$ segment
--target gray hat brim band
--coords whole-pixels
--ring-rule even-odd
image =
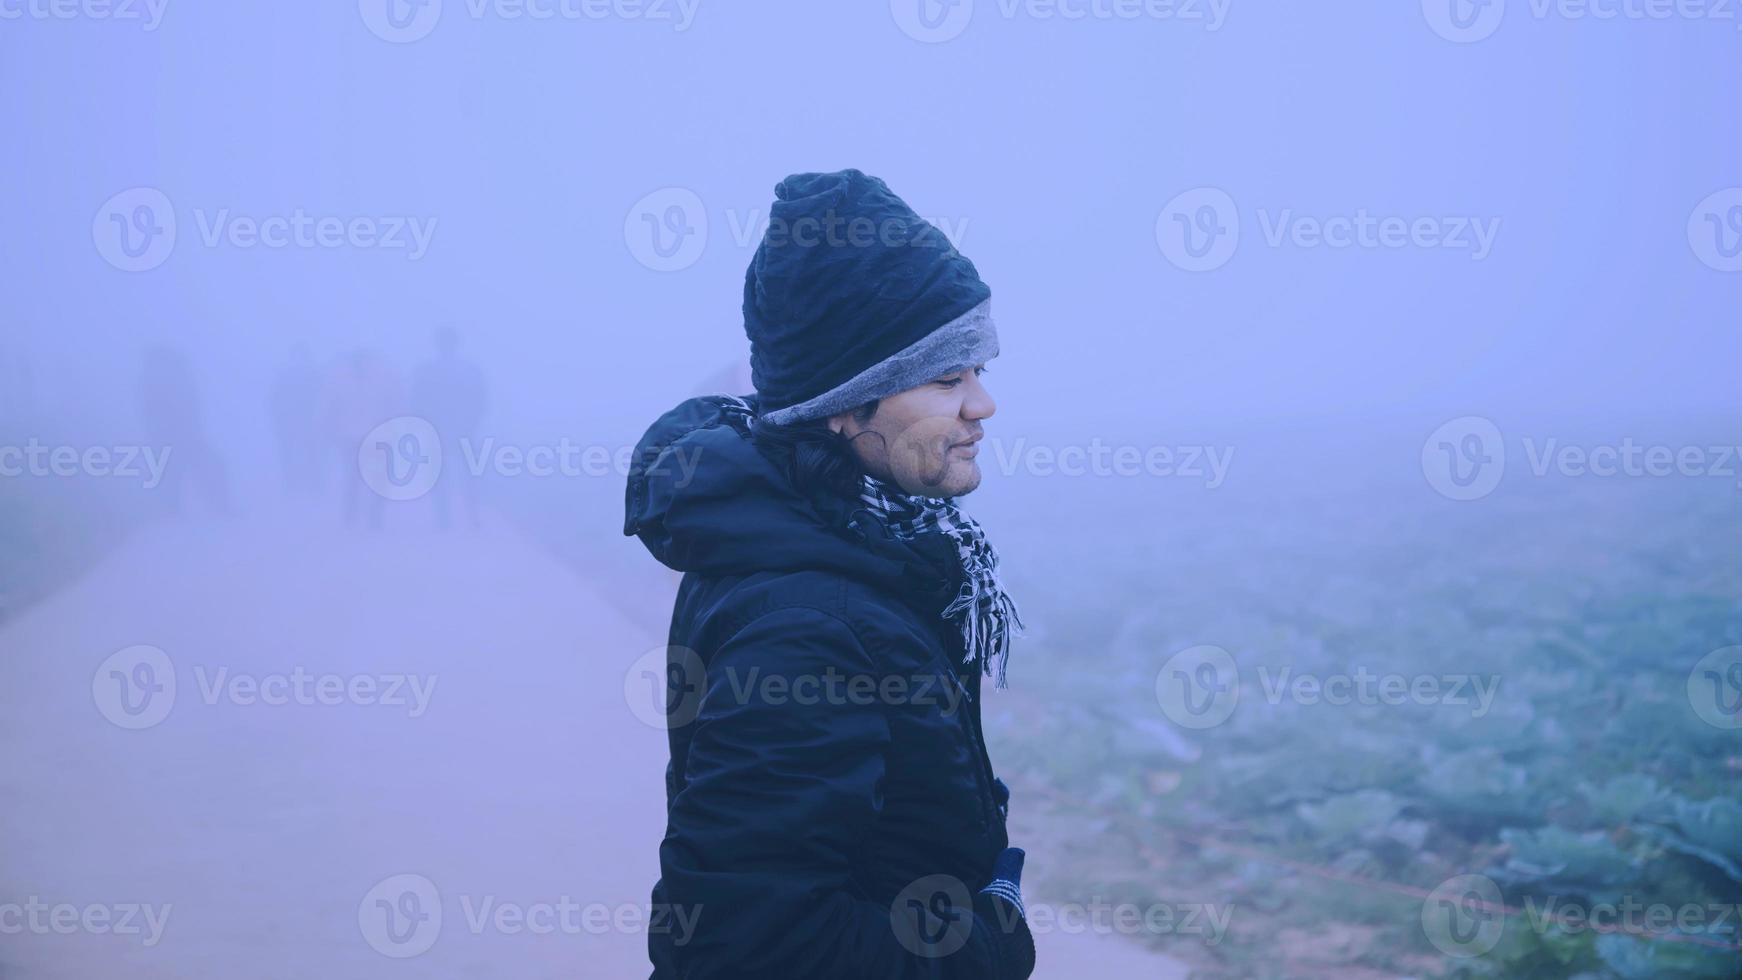
[[[990,314],[990,298],[943,326],[836,387],[802,403],[761,414],[761,419],[771,424],[784,425],[831,416],[982,363],[998,355],[999,349],[995,325]]]

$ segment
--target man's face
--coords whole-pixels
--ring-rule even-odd
[[[981,422],[995,413],[996,405],[981,381],[983,364],[945,376],[880,400],[875,414],[864,423],[846,412],[829,418],[829,427],[847,436],[862,465],[873,477],[898,484],[908,494],[933,497],[956,497],[976,490],[982,478],[977,461],[983,430]]]

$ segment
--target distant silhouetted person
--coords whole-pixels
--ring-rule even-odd
[[[191,486],[214,512],[223,513],[229,510],[229,496],[225,461],[206,432],[198,386],[186,354],[171,345],[158,344],[145,350],[136,394],[146,439],[157,450],[169,453],[160,489],[167,499],[170,512],[181,513]]]
[[[345,524],[352,525],[366,512],[367,524],[374,529],[382,526],[386,500],[365,481],[363,466],[387,465],[372,454],[359,455],[359,449],[373,428],[400,415],[403,403],[402,383],[397,372],[375,351],[358,348],[337,363],[331,373],[323,394],[322,426],[328,454],[339,466]]]
[[[470,525],[475,528],[480,525],[479,500],[479,480],[466,467],[467,458],[461,441],[473,443],[473,453],[478,452],[475,442],[487,405],[487,390],[482,371],[476,363],[460,352],[458,333],[452,327],[441,327],[435,334],[436,355],[420,364],[415,372],[412,393],[413,411],[432,425],[442,441],[444,465],[433,491],[438,523],[443,528],[449,527],[451,499],[457,494],[464,497]]]
[[[26,350],[10,345],[0,345],[0,432],[28,417],[32,406],[33,382],[30,364]]]
[[[305,494],[322,481],[323,468],[320,441],[322,378],[306,344],[297,343],[290,350],[289,358],[277,372],[269,396],[271,418],[284,488],[294,493]]]

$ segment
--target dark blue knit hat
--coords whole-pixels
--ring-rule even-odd
[[[745,329],[751,343],[752,378],[762,418],[780,425],[829,416],[987,361],[999,352],[990,312],[990,291],[973,266],[935,227],[918,216],[879,179],[850,168],[840,172],[795,174],[778,183],[766,233],[747,270],[743,306]]]

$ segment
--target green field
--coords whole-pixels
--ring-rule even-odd
[[[1066,838],[1079,863],[1035,870],[1039,887],[1054,896],[1231,909],[1226,936],[1138,933],[1212,977],[1527,977],[1712,978],[1742,976],[1742,728],[1720,727],[1742,698],[1742,668],[1706,655],[1742,643],[1742,533],[1733,481],[1511,480],[1488,499],[1460,504],[1434,495],[1417,475],[1380,486],[1348,478],[1309,493],[1273,491],[1274,482],[1226,493],[1113,483],[1064,492],[1041,481],[994,515],[1011,580],[1033,629],[1011,660],[1012,689],[988,697],[988,731],[997,764],[1016,788],[1012,827]],[[1228,651],[1238,695],[1221,723],[1193,729],[1165,711],[1157,682],[1175,653],[1206,644]],[[1463,874],[1490,880],[1511,913],[1461,912],[1432,891]],[[1335,705],[1299,680],[1393,675],[1429,696],[1388,697],[1377,685],[1343,687]],[[1622,922],[1603,903],[1674,912],[1637,912]]]

